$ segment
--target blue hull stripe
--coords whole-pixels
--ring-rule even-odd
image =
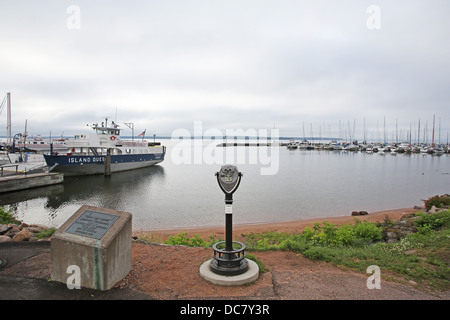
[[[45,161],[49,167],[54,166],[57,162],[59,166],[76,166],[81,165],[94,164],[103,165],[104,163],[105,156],[94,156],[72,155],[44,155]],[[111,155],[111,164],[120,163],[142,162],[151,161],[164,161],[164,153],[158,153],[156,154],[141,154],[119,155]]]

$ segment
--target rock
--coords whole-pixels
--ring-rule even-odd
[[[44,230],[46,230],[45,228],[34,226],[29,226],[31,227],[27,227],[26,230],[30,231],[32,233],[38,233]]]
[[[399,235],[395,232],[386,232],[386,242],[389,243],[393,243],[398,241],[399,239]]]
[[[31,232],[25,229],[15,235],[12,239],[14,241],[27,241],[29,240],[31,236]]]
[[[433,205],[429,211],[428,209],[428,213],[435,213],[437,209],[437,208]]]
[[[0,225],[0,235],[3,235],[12,229],[12,227],[10,226],[4,225]]]
[[[21,231],[17,226],[13,225],[9,225],[8,227],[9,229],[4,235],[9,237],[11,238]]]
[[[39,233],[50,228],[44,225],[38,224],[32,224],[23,223],[19,224],[8,224],[6,225],[0,224],[0,242],[17,241],[35,241],[39,240],[36,237]]]
[[[424,208],[416,205],[414,205],[413,209],[417,210],[421,210]]]
[[[40,224],[32,224],[28,226],[30,227],[37,228],[41,229],[41,231],[44,230],[48,230],[49,228],[50,227]]]
[[[10,237],[2,235],[0,235],[0,243],[5,242],[13,241],[12,240]]]
[[[352,211],[351,215],[353,216],[368,215],[368,212],[366,211]]]
[[[26,223],[22,222],[19,226],[20,231],[21,230],[28,227],[30,226]]]

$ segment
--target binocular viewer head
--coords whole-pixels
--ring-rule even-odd
[[[230,195],[234,193],[239,186],[242,175],[238,170],[237,166],[227,164],[222,166],[219,172],[216,172],[218,183],[221,189],[226,195]]]

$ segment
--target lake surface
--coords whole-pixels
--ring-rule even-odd
[[[133,214],[133,230],[142,230],[224,226],[224,195],[219,188],[215,175],[222,165],[232,159],[243,174],[240,186],[234,195],[233,224],[249,224],[337,216],[347,216],[356,210],[375,211],[423,205],[422,200],[437,194],[450,193],[450,158],[448,154],[437,156],[425,154],[412,154],[384,155],[359,152],[300,150],[289,150],[285,147],[215,147],[215,141],[184,141],[184,145],[176,140],[160,140],[167,148],[166,160],[161,164],[148,168],[112,174],[111,178],[102,176],[66,177],[62,185],[41,188],[1,195],[0,200],[15,212],[18,218],[28,223],[38,223],[58,227],[63,223],[83,204],[127,211]]]

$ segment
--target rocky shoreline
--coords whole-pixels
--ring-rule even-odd
[[[0,243],[2,242],[17,241],[15,242],[28,241],[37,241],[48,240],[49,237],[40,238],[38,235],[44,231],[48,231],[50,228],[44,225],[38,224],[28,224],[23,222],[19,224],[10,224],[4,225],[0,224]]]

